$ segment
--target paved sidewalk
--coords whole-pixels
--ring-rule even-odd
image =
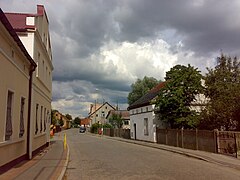
[[[211,163],[217,164],[219,165],[228,167],[240,170],[240,159],[220,154],[213,153],[202,151],[187,149],[160,144],[148,142],[132,140],[130,139],[125,139],[117,137],[102,136],[98,135],[96,135],[102,138],[106,138],[110,139],[124,142],[129,143],[150,147],[168,151],[175,153],[176,153],[201,160]]]
[[[62,133],[58,133],[51,139],[50,146],[46,148],[32,159],[33,160],[24,161],[21,163],[12,168],[4,174],[0,175],[0,179],[6,180],[10,179],[19,180],[45,180],[52,179],[50,180],[58,179],[62,179],[64,175],[67,166],[69,153],[68,149],[64,150]]]

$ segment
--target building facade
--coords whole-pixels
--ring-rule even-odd
[[[71,120],[69,119],[65,116],[59,112],[57,111],[55,111],[54,114],[56,120],[57,120],[56,124],[59,125],[60,125],[60,121],[64,122],[63,123],[62,127],[63,129],[67,129],[71,128]]]
[[[157,142],[156,135],[156,127],[165,127],[164,123],[160,121],[158,115],[156,115],[154,111],[155,107],[155,105],[151,103],[152,99],[153,101],[157,96],[160,90],[164,85],[164,83],[159,83],[159,84],[147,93],[128,107],[128,110],[130,114],[130,128],[131,132],[130,133],[131,139],[147,141],[153,142]]]
[[[91,119],[90,123],[90,127],[93,124],[97,123],[101,124],[105,124],[107,122],[106,117],[109,111],[111,110],[115,110],[115,107],[114,107],[107,102],[106,102],[102,104],[91,104],[90,107],[90,112],[88,117]]]
[[[0,173],[5,169],[10,166],[14,165],[22,160],[27,158],[29,154],[30,130],[29,132],[30,124],[31,101],[32,95],[32,82],[33,72],[37,66],[19,38],[5,15],[0,8],[0,77],[0,124],[0,152],[1,156],[0,161]]]
[[[50,138],[50,133],[49,126],[50,128],[52,89],[52,73],[53,69],[52,60],[52,56],[50,39],[49,28],[49,24],[45,9],[42,5],[37,5],[37,14],[19,13],[5,13],[8,19],[24,45],[30,55],[37,65],[37,68],[33,75],[32,88],[32,100],[31,105],[32,109],[31,118],[31,131],[30,152],[33,152],[33,154],[45,146],[49,144]],[[32,158],[32,154],[30,154],[28,158]]]

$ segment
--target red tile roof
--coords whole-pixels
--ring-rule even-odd
[[[33,29],[36,27],[34,26],[30,26],[26,24],[26,18],[30,16],[26,14],[12,13],[5,13],[5,14],[7,17],[9,21],[13,27],[16,31],[26,31],[28,29]]]
[[[12,26],[15,30],[16,31],[26,31],[28,29],[35,29],[35,26],[33,25],[27,25],[26,22],[27,17],[32,17],[43,16],[43,15],[45,12],[44,6],[42,5],[37,5],[37,14],[21,13],[5,13],[5,14],[7,17]],[[47,16],[46,17],[47,19]],[[47,20],[48,22],[48,19]]]
[[[0,20],[5,27],[6,29],[12,37],[13,39],[19,47],[25,56],[33,66],[34,68],[35,69],[37,65],[36,64],[29,54],[28,53],[18,36],[8,20],[8,19],[5,15],[3,11],[2,11],[0,7]]]

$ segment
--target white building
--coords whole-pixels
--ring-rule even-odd
[[[164,86],[164,83],[160,83],[146,94],[129,106],[128,109],[130,113],[130,123],[131,135],[131,139],[147,141],[154,142],[156,142],[156,127],[164,127],[164,123],[160,122],[159,118],[155,115],[154,111],[155,105],[151,103],[152,100],[157,97],[158,94],[160,89]]]

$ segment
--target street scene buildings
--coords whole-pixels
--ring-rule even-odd
[[[51,47],[47,15],[43,6],[38,4],[36,14],[12,13],[5,13],[1,11],[1,90],[1,116],[1,123],[2,125],[0,131],[1,138],[0,153],[2,154],[0,162],[0,167],[10,166],[23,159],[27,158],[31,159],[39,150],[49,145],[50,139],[51,109],[52,87],[52,71],[53,71]]]
[[[104,1],[89,1],[49,2],[45,5],[36,5],[34,12],[28,11],[34,2],[29,2],[24,8],[23,1],[3,2],[3,7],[13,12],[6,12],[0,9],[0,179],[135,179],[240,179],[240,104],[240,62],[235,54],[239,53],[239,28],[236,22],[233,26],[229,20],[233,17],[227,15],[232,11],[232,5],[238,7],[239,3],[231,2],[230,8],[219,2],[210,3],[206,1],[173,5],[165,2],[123,1],[108,3]],[[220,55],[216,57],[217,51],[224,46],[231,55],[225,54],[221,50]],[[211,10],[217,5],[219,12]],[[22,8],[10,9],[21,4]],[[223,10],[228,12],[223,19]],[[26,10],[23,12],[15,12],[15,10]],[[51,24],[48,15],[53,19]],[[226,34],[233,35],[228,39]]]

